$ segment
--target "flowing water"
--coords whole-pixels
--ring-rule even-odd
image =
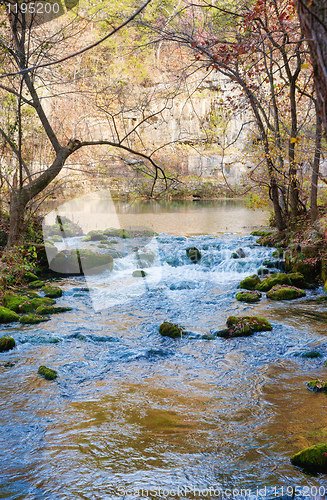
[[[130,213],[131,225],[145,225],[151,209],[154,220],[153,228],[161,234],[147,242],[156,257],[145,278],[129,279],[136,265],[129,247],[123,257],[116,260],[112,274],[67,278],[59,281],[65,292],[56,304],[72,306],[72,311],[52,317],[51,321],[35,326],[1,326],[1,335],[13,335],[18,348],[0,355],[0,364],[10,361],[16,364],[10,368],[0,367],[1,423],[0,446],[0,499],[75,500],[166,498],[273,498],[291,496],[302,498],[323,497],[327,484],[324,475],[307,475],[290,464],[290,456],[305,447],[324,442],[327,436],[326,395],[307,391],[306,382],[314,378],[326,378],[327,370],[324,361],[327,355],[325,306],[309,301],[322,290],[310,291],[305,299],[276,303],[264,298],[255,306],[237,302],[235,296],[240,279],[256,271],[274,249],[259,247],[248,226],[265,222],[266,214],[246,211],[243,206],[217,204],[209,205],[177,205],[172,210],[142,206]],[[224,327],[226,319],[230,315],[261,315],[271,321],[274,330],[243,338],[205,340],[201,337]],[[165,320],[180,324],[190,333],[181,339],[163,338],[157,328]],[[36,374],[40,364],[56,369],[59,375],[56,381],[47,381]],[[187,258],[185,250],[193,245],[202,252],[202,259],[195,265]],[[313,349],[320,351],[324,357],[315,359],[300,358],[297,354]],[[241,247],[247,256],[243,259],[231,259],[231,253]],[[218,218],[212,231],[202,222],[213,219]],[[117,210],[120,221],[126,216],[126,205]],[[165,213],[169,230],[164,228]]]

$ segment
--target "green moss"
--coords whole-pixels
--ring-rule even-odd
[[[304,274],[297,272],[299,273],[290,273],[289,272],[288,277],[290,280],[292,285],[299,288],[304,287],[305,287],[306,283],[305,284],[305,279],[303,275]]]
[[[159,333],[163,336],[167,336],[173,338],[178,338],[182,337],[183,329],[184,328],[179,326],[179,325],[168,322],[165,322],[160,325],[159,329]]]
[[[46,367],[42,365],[43,366],[40,366],[38,370],[38,374],[42,375],[45,379],[49,380],[53,380],[57,378],[57,371],[54,370]]]
[[[255,289],[262,292],[267,292],[276,285],[282,285],[284,284],[291,285],[291,281],[287,275],[288,274],[282,273],[278,273],[274,275],[269,277],[268,277],[261,282],[262,283],[255,285]]]
[[[33,289],[38,289],[43,287],[44,286],[44,282],[39,280],[31,282],[28,286],[28,288]]]
[[[306,296],[306,293],[304,290],[297,288],[293,286],[283,285],[275,285],[271,290],[267,292],[267,297],[273,300],[291,300]]]
[[[307,448],[296,454],[291,458],[291,463],[296,466],[303,468],[309,472],[318,473],[327,473],[327,444],[319,444],[314,446]]]
[[[241,301],[249,303],[254,303],[260,301],[260,299],[262,295],[260,292],[256,291],[249,291],[247,292],[238,292],[236,295],[236,299],[239,301]]]
[[[260,237],[265,236],[269,236],[276,233],[276,231],[268,229],[259,229],[261,230],[256,230],[251,232],[250,234],[253,236],[258,236]]]
[[[63,293],[61,288],[57,287],[45,286],[43,286],[41,290],[45,293],[46,297],[54,298],[58,298],[62,296]]]
[[[44,315],[60,313],[61,313],[73,310],[72,309],[71,307],[63,307],[57,306],[59,307],[49,306],[41,306],[36,309],[36,314],[40,315]]]
[[[254,274],[254,275],[246,277],[244,280],[242,280],[239,286],[241,288],[249,290],[254,290],[256,286],[257,285],[261,283],[261,281],[258,275]]]
[[[20,323],[25,324],[37,324],[43,322],[48,321],[50,318],[32,313],[21,316],[19,319]]]
[[[3,304],[6,308],[16,312],[28,312],[32,310],[33,310],[33,306],[31,306],[31,302],[29,301],[29,297],[25,296],[22,296],[14,294],[5,294],[2,299]]]
[[[1,337],[0,340],[0,352],[8,351],[14,348],[16,344],[14,339],[11,337]]]
[[[34,310],[41,306],[50,306],[55,304],[57,302],[53,299],[48,297],[43,297],[41,298],[35,298],[30,300],[30,302]]]
[[[307,388],[315,392],[327,392],[327,383],[319,379],[316,379],[309,382],[308,381]]]
[[[26,272],[24,277],[27,282],[33,282],[38,280],[38,277],[34,274],[30,272]]]
[[[133,270],[132,276],[135,277],[144,277],[148,274],[143,270],[135,270],[134,272]]]
[[[279,259],[283,258],[283,249],[279,249],[275,250],[272,254],[273,259],[274,258],[278,258]]]
[[[264,318],[252,316],[245,316],[241,317],[229,316],[226,323],[228,328],[228,335],[233,337],[238,336],[247,336],[252,334],[253,332],[270,331],[272,330],[272,325]]]
[[[19,317],[18,314],[11,310],[4,307],[0,306],[0,322],[1,324],[5,323],[9,323],[19,321]]]

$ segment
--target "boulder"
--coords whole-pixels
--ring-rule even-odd
[[[57,302],[53,299],[48,297],[41,297],[37,298],[34,298],[30,300],[30,303],[32,307],[32,310],[36,310],[38,307],[45,306],[51,306],[55,304]]]
[[[296,466],[300,467],[311,473],[327,473],[327,444],[320,444],[307,448],[296,454],[291,458],[291,463]]]
[[[238,256],[240,258],[245,258],[246,256],[246,255],[242,248],[238,248],[235,252]]]
[[[24,276],[24,278],[27,282],[31,282],[38,281],[38,277],[34,274],[30,272],[26,272]]]
[[[132,276],[135,277],[144,277],[148,274],[143,270],[135,270],[134,272],[133,270]]]
[[[44,286],[41,289],[45,294],[46,297],[54,298],[58,298],[62,296],[63,292],[61,288],[58,287]]]
[[[8,351],[14,348],[16,344],[14,339],[11,337],[1,337],[0,340],[0,352],[3,352]]]
[[[44,282],[39,280],[35,280],[37,281],[34,281],[30,283],[29,282],[28,288],[31,289],[38,289],[43,287],[44,286]]]
[[[105,236],[104,232],[99,230],[92,230],[90,231],[89,231],[84,239],[84,241],[99,241],[104,240]]]
[[[23,313],[28,312],[33,310],[33,306],[31,305],[30,298],[27,296],[22,296],[14,294],[5,294],[2,299],[2,302],[5,308],[9,309],[17,313]]]
[[[306,296],[306,292],[302,289],[297,288],[297,287],[285,285],[276,285],[267,292],[267,297],[273,300],[290,300],[295,299]]]
[[[50,318],[32,313],[28,313],[30,314],[23,315],[19,318],[19,322],[23,324],[37,324],[42,322],[49,321]]]
[[[242,280],[239,286],[241,288],[249,290],[254,290],[256,286],[257,285],[261,283],[261,281],[258,275],[254,274],[254,275],[246,277],[244,280]]]
[[[265,278],[262,282],[257,284],[255,287],[256,290],[263,292],[267,292],[276,285],[279,285],[286,284],[291,286],[291,281],[288,276],[284,273],[276,273],[275,275]]]
[[[63,251],[58,253],[55,258],[51,262],[51,268],[52,270],[61,274],[72,274],[76,275],[85,274],[100,274],[109,268],[110,272],[113,268],[113,257],[109,254],[102,254],[93,252],[90,250],[80,249],[82,250]]]
[[[260,299],[262,296],[262,294],[260,292],[256,291],[248,291],[246,292],[238,292],[236,295],[236,299],[239,301],[250,303],[254,303],[260,301]]]
[[[165,336],[173,338],[178,338],[182,337],[182,334],[184,330],[184,328],[179,326],[179,325],[168,322],[164,322],[160,325],[159,329],[159,333],[163,336]]]
[[[49,380],[53,380],[57,378],[57,372],[54,370],[46,367],[42,365],[43,366],[40,366],[38,370],[38,374],[42,376],[46,379]]]
[[[215,333],[217,336],[227,338],[233,337],[250,336],[255,332],[264,331],[271,331],[272,327],[270,323],[265,319],[260,317],[249,316],[245,316],[241,317],[230,316],[227,320],[227,329],[221,330]]]
[[[44,315],[60,313],[61,313],[73,310],[72,309],[71,307],[56,306],[39,306],[36,310],[36,314],[39,315]]]
[[[0,322],[1,324],[14,322],[19,321],[19,317],[17,313],[7,308],[0,306]]]
[[[290,273],[289,272],[288,277],[290,280],[292,285],[296,287],[305,287],[306,285],[305,279],[302,273]]]
[[[307,386],[308,388],[309,389],[315,392],[327,392],[327,383],[319,379],[318,379],[308,382]]]
[[[186,249],[186,251],[187,257],[194,263],[196,263],[200,261],[202,257],[202,255],[200,251],[195,247],[190,247]]]

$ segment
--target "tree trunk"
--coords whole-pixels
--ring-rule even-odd
[[[23,241],[24,233],[24,214],[26,206],[28,201],[24,195],[21,190],[11,192],[10,207],[10,228],[7,246],[9,247],[20,243]]]
[[[300,22],[306,39],[309,46],[310,54],[314,72],[314,80],[318,107],[318,111],[321,115],[325,131],[325,136],[327,140],[327,27],[327,6],[325,0],[297,0],[297,6]]]
[[[320,161],[321,151],[322,127],[322,121],[320,116],[317,111],[316,118],[316,128],[315,147],[315,151],[313,165],[311,181],[311,200],[310,204],[311,208],[310,209],[311,221],[313,222],[316,220],[318,211],[317,206],[317,201],[318,181]]]

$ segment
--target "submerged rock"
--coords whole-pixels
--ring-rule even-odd
[[[266,331],[271,331],[272,327],[270,323],[264,318],[252,316],[245,316],[241,317],[229,316],[226,323],[228,328],[220,331],[216,332],[217,336],[227,338],[231,337],[250,336],[255,332]]]
[[[306,293],[305,291],[294,286],[282,285],[275,285],[271,290],[267,292],[267,297],[273,300],[291,300],[306,296]]]
[[[46,297],[54,298],[58,298],[62,296],[63,292],[61,288],[57,287],[45,286],[43,286],[41,290],[44,292]]]
[[[254,290],[256,286],[257,285],[261,283],[261,281],[258,275],[254,274],[254,275],[246,277],[244,280],[242,280],[239,286],[241,288],[249,290]]]
[[[37,314],[31,313],[22,316],[19,318],[19,322],[23,324],[37,324],[43,322],[48,321],[51,319],[48,317],[39,315]]]
[[[19,321],[19,317],[17,313],[7,308],[0,306],[0,322],[1,324],[14,322]]]
[[[176,324],[174,324],[169,322],[165,322],[160,325],[159,329],[159,333],[163,336],[167,336],[173,338],[178,338],[182,337],[182,334],[184,330],[184,328]]]
[[[0,340],[0,352],[3,352],[8,351],[14,348],[16,344],[14,339],[11,337],[1,337]]]
[[[285,284],[288,285],[292,285],[291,281],[286,273],[278,273],[274,275],[266,278],[260,283],[258,283],[255,287],[256,290],[263,292],[267,292],[276,285],[281,285]]]
[[[187,257],[194,263],[196,263],[200,261],[202,257],[202,255],[200,251],[195,247],[190,247],[186,249],[186,251]]]
[[[309,382],[308,381],[307,388],[315,392],[327,392],[327,383],[319,379],[316,379]]]
[[[299,357],[312,359],[317,358],[321,358],[322,356],[323,355],[319,352],[314,350],[310,351],[304,352],[300,354],[299,353]]]
[[[314,446],[307,448],[296,454],[291,458],[291,463],[296,466],[303,468],[309,472],[318,473],[327,473],[327,444],[319,444]]]
[[[262,294],[260,292],[256,291],[249,291],[245,292],[238,292],[236,295],[236,299],[239,301],[241,301],[249,303],[254,303],[260,301],[260,299],[262,296]]]
[[[57,378],[57,371],[54,370],[46,367],[42,365],[43,366],[40,366],[38,370],[38,374],[42,375],[45,379],[49,380],[53,380]]]

